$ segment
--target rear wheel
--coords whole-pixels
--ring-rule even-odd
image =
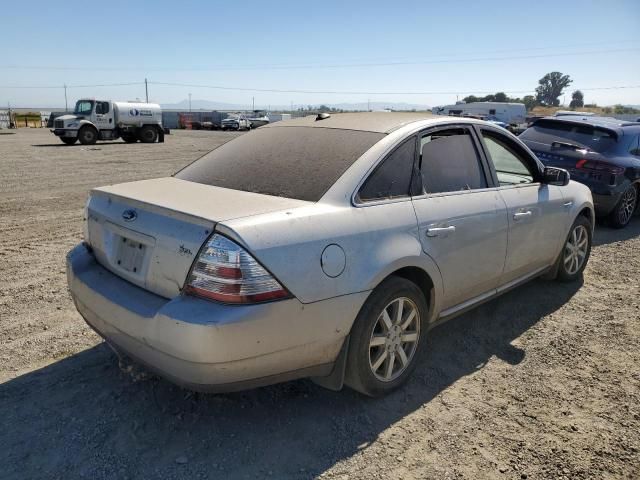
[[[412,373],[425,349],[426,323],[428,309],[423,292],[413,283],[401,277],[390,277],[379,285],[372,293],[358,315],[351,332],[345,381],[348,386],[368,396],[380,396],[388,393],[402,385]]]
[[[94,127],[90,126],[83,126],[78,133],[78,138],[81,144],[86,145],[91,145],[95,144],[98,138],[98,132]]]
[[[158,133],[155,127],[147,125],[142,128],[139,133],[138,137],[142,143],[154,143],[157,139]]]
[[[631,185],[627,190],[625,190],[615,207],[609,216],[609,223],[614,228],[624,228],[630,221],[636,209],[638,198],[638,190],[635,185]]]
[[[558,267],[557,280],[568,282],[578,279],[582,274],[587,264],[590,254],[592,243],[592,225],[584,216],[580,215],[575,221],[571,228],[558,261]]]
[[[76,143],[77,139],[76,137],[60,137],[61,141],[67,145],[72,145]]]

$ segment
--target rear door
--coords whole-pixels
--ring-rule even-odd
[[[571,204],[563,198],[560,187],[540,183],[541,172],[534,158],[512,138],[496,129],[485,127],[479,127],[483,147],[498,185],[498,190],[507,208],[509,229],[507,254],[504,273],[499,284],[507,285],[552,264],[559,251],[561,242],[567,229],[568,214]]]
[[[446,310],[473,299],[478,299],[493,294],[503,271],[507,245],[507,222],[505,205],[493,184],[480,154],[480,148],[472,128],[466,125],[427,130],[421,135],[419,141],[419,165],[421,185],[412,199],[418,221],[420,239],[424,252],[433,258],[441,271],[444,287],[444,315]]]

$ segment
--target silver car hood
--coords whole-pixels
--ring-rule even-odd
[[[221,188],[168,177],[134,182],[97,188],[91,191],[86,214],[86,239],[91,246],[99,263],[109,270],[136,285],[170,299],[179,294],[191,266],[204,241],[209,237],[218,222],[307,206],[309,202]]]

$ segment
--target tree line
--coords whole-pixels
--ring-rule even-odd
[[[560,97],[565,89],[574,81],[567,75],[556,71],[545,74],[538,82],[538,87],[535,89],[536,95],[527,95],[523,97],[510,97],[503,92],[499,92],[481,97],[470,95],[463,99],[466,103],[477,102],[523,103],[528,111],[537,106],[560,106]],[[597,104],[584,104],[584,94],[580,90],[576,90],[572,93],[572,97],[569,108],[597,107]],[[620,105],[616,105],[613,107],[605,107],[605,113],[614,113],[618,114],[627,113],[637,113],[637,109]]]

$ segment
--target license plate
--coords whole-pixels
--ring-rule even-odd
[[[125,237],[121,237],[120,243],[116,260],[117,265],[121,268],[129,272],[136,273],[140,273],[146,251],[146,245],[132,240]]]

